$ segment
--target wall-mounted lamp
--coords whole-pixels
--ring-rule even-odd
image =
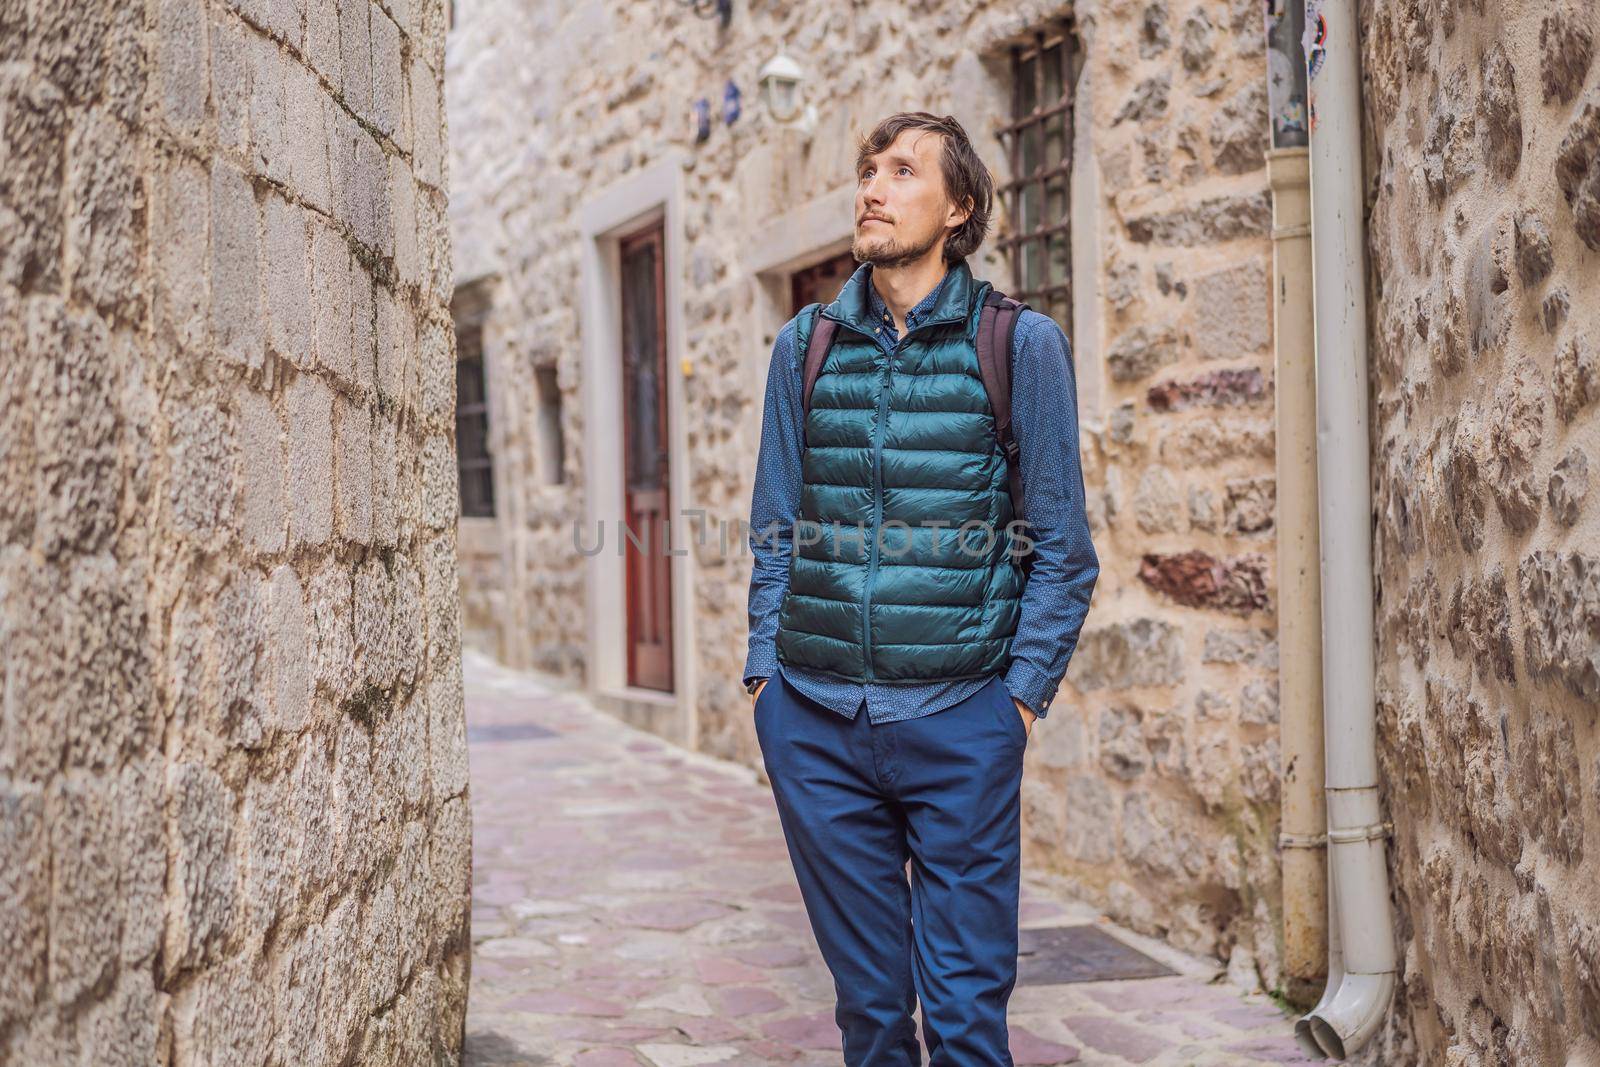
[[[781,51],[760,68],[758,75],[759,95],[770,116],[780,125],[796,127],[808,135],[813,132],[817,119],[816,106],[804,103],[803,96],[805,73],[799,63]]]

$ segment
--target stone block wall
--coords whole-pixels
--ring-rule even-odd
[[[0,5],[0,958],[0,1063],[201,1065],[459,1062],[468,966],[469,824],[457,598],[452,357],[441,91],[444,10],[440,0],[164,0],[62,4],[38,0]]]
[[[1238,977],[1271,989],[1279,986],[1278,743],[1270,204],[1266,178],[1265,53],[1259,4],[1155,2],[1079,4],[1092,118],[1088,136],[1097,166],[1095,196],[1072,223],[1094,229],[1096,275],[1076,282],[1094,287],[1099,322],[1078,324],[1084,461],[1091,527],[1103,570],[1093,604],[1058,700],[1036,734],[1023,785],[1031,862],[1064,872],[1083,895],[1135,928],[1229,962]],[[1097,404],[1086,386],[1096,376],[1101,382]]]
[[[1024,785],[1029,866],[1066,875],[1085,896],[1142,930],[1232,961],[1269,987],[1277,985],[1277,702],[1273,546],[1275,507],[1264,37],[1259,4],[1166,0],[1127,4],[1090,1],[1075,5],[1085,58],[1093,178],[1074,226],[1091,236],[1088,321],[1067,325],[1079,355],[1086,482],[1103,575],[1063,693],[1035,732]],[[768,363],[773,337],[755,323],[759,281],[745,269],[751,241],[777,217],[848,182],[856,135],[901,108],[956,113],[1000,179],[1010,176],[992,125],[1008,117],[1008,44],[1071,7],[1058,3],[739,4],[727,32],[679,6],[590,1],[563,8],[490,0],[464,7],[449,50],[454,239],[462,269],[500,279],[488,329],[500,481],[514,496],[501,523],[511,596],[503,643],[513,661],[584,679],[584,613],[622,608],[588,603],[571,527],[582,520],[586,441],[620,428],[582,425],[579,209],[594,194],[672,151],[685,151],[684,350],[668,353],[673,374],[685,359],[691,497],[673,508],[704,508],[712,523],[747,521],[761,413],[754,368]],[[748,555],[721,554],[715,539],[695,557],[699,743],[708,750],[759,764],[741,677],[747,637]],[[770,122],[757,98],[756,71],[781,45],[807,69],[819,125],[809,144]],[[534,370],[552,366],[565,396],[566,484],[540,483]],[[704,94],[713,102],[712,136],[690,144],[688,102]],[[989,250],[974,259],[974,273],[1010,287],[1008,265]],[[741,117],[724,126],[718,101],[729,77],[743,90]],[[487,606],[489,590],[465,591]]]
[[[1600,73],[1594,5],[1571,0],[1525,5],[1480,3],[1370,5],[1362,60],[1367,79],[1374,461],[1379,642],[1380,755],[1387,810],[1396,827],[1392,856],[1403,974],[1395,1009],[1373,1061],[1463,1065],[1578,1063],[1600,1051],[1600,551],[1600,511],[1590,490],[1590,465],[1600,457]]]

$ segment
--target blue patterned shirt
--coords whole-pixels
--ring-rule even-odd
[[[1028,309],[1017,320],[1013,357],[1013,431],[1018,443],[1035,558],[1024,591],[1004,683],[1011,695],[1044,718],[1076,645],[1099,570],[1086,519],[1080,457],[1075,381],[1067,338],[1053,319]],[[803,353],[797,351],[793,318],[776,337],[767,380],[761,439],[752,501],[750,545],[754,560],[749,596],[749,641],[744,677],[746,684],[779,671],[796,690],[852,720],[864,702],[872,724],[931,714],[964,700],[988,683],[993,676],[909,684],[859,683],[795,666],[780,666],[776,656],[777,615],[788,586],[788,557],[802,489],[803,409]],[[890,356],[901,342],[892,317],[874,285],[867,285],[871,315],[885,325],[875,337]],[[949,273],[905,316],[908,334],[933,309]]]

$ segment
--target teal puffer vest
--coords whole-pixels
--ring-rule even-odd
[[[992,412],[980,374],[975,339],[982,304],[991,284],[973,278],[964,260],[954,263],[932,310],[888,356],[874,337],[868,315],[869,266],[859,267],[834,302],[797,318],[796,351],[804,353],[816,312],[842,323],[815,385],[804,425],[803,486],[789,570],[789,585],[780,607],[776,649],[779,662],[863,682],[906,684],[990,674],[1005,669],[1018,617],[1023,580],[1020,565],[1012,559],[1010,526],[1013,516],[1005,456],[995,437]]]

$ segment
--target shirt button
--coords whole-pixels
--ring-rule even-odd
[[[881,333],[881,327],[877,328],[875,328],[874,332],[877,333]]]

